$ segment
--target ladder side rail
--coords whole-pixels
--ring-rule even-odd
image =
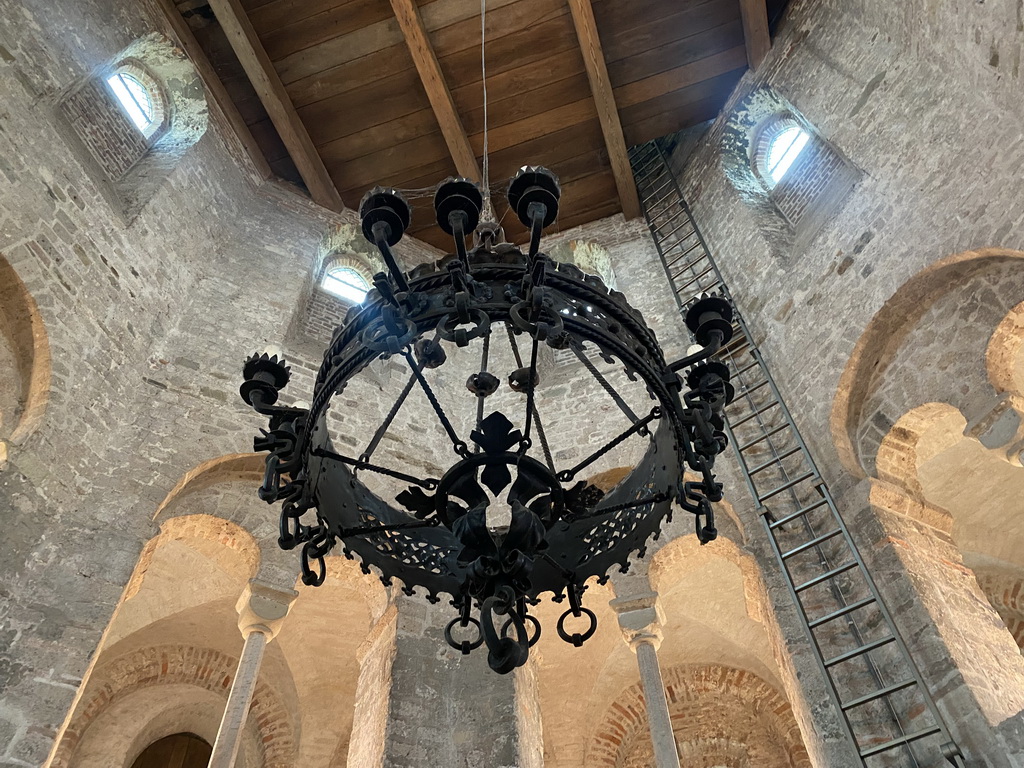
[[[744,367],[745,372],[753,367],[761,370],[783,415],[784,426],[788,426],[803,458],[811,469],[811,475],[807,478],[815,481],[814,487],[823,497],[840,530],[843,540],[856,562],[856,567],[861,573],[872,599],[863,602],[862,607],[875,603],[901,655],[908,663],[914,679],[914,683],[920,690],[926,706],[936,723],[935,730],[929,729],[929,733],[940,732],[946,741],[942,749],[950,763],[959,764],[954,760],[961,755],[953,742],[945,723],[922,677],[918,666],[911,655],[871,575],[836,506],[828,486],[821,477],[820,472],[787,406],[782,398],[759,349],[755,346],[750,330],[738,311],[735,320],[757,365]],[[826,665],[809,620],[788,570],[769,518],[771,514],[763,504],[750,476],[749,467],[743,455],[735,434],[727,419],[726,429],[748,487],[762,512],[761,516],[773,550],[786,578],[787,586],[802,616],[808,635],[817,651],[815,657],[821,671],[825,674],[834,703],[841,714],[852,743],[858,744],[835,686],[835,682]],[[690,222],[692,232],[698,239],[703,255],[687,263],[691,272],[697,279],[686,285],[696,282],[700,289],[699,280],[707,271],[698,275],[693,267],[705,257],[717,280],[717,287],[730,302],[732,298],[688,205],[683,197],[676,178],[659,143],[653,142],[654,152],[658,157],[647,162],[648,169],[656,165],[659,158],[662,168],[668,175],[669,181],[660,185],[649,200],[671,185],[676,193],[678,203]],[[658,228],[654,223],[649,208],[645,204],[644,209],[645,219],[652,234],[658,253],[678,306],[682,310],[684,303],[674,286],[675,282],[658,236]],[[770,432],[762,420],[745,386],[744,392],[757,420],[759,429],[765,436],[774,461],[785,478],[789,478],[789,474],[781,459],[794,454],[790,452],[781,458],[771,437],[777,430]],[[907,738],[903,725],[888,696],[884,692],[879,695],[883,697],[901,733],[901,737],[892,741],[892,747],[902,747],[909,750],[909,743],[917,738]],[[859,647],[863,646],[863,637],[850,611],[844,615]],[[841,607],[846,608],[849,604],[840,586],[830,579],[830,588]],[[818,542],[814,547],[820,564],[827,568],[831,560]],[[865,657],[877,685],[882,689],[882,682],[876,666],[866,652]],[[670,202],[659,211],[659,216],[667,214],[672,205],[665,194],[654,205]],[[804,526],[814,540],[815,534],[805,512],[799,515]],[[800,503],[792,486],[788,490],[798,508]],[[868,754],[864,754],[858,747],[862,760],[869,754],[875,754],[883,750],[865,750]],[[671,247],[681,247],[682,241],[678,240]],[[916,758],[910,750],[910,757],[917,766]],[[898,683],[900,689],[911,686]],[[770,402],[763,410],[774,405]],[[813,509],[821,505],[814,505],[807,510]]]

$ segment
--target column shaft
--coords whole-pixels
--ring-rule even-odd
[[[238,668],[232,684],[224,714],[212,751],[209,768],[232,768],[236,759],[241,741],[242,732],[257,682],[264,650],[268,641],[267,635],[260,631],[252,631],[246,637]]]
[[[669,710],[655,645],[648,640],[639,640],[635,646],[641,681],[643,687],[649,724],[657,768],[681,768],[674,737]]]

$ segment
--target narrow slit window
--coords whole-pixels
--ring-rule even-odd
[[[774,137],[769,144],[767,154],[767,161],[765,165],[767,176],[772,185],[778,184],[783,178],[808,143],[810,137],[808,133],[796,125],[791,125]]]
[[[148,136],[154,127],[156,111],[152,97],[149,91],[140,80],[130,74],[123,72],[118,72],[108,78],[107,82],[124,111],[132,121],[139,131]]]
[[[358,304],[363,302],[371,286],[366,278],[355,269],[347,266],[332,268],[325,273],[322,283],[323,288],[330,293],[343,299]]]

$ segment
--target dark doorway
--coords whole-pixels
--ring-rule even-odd
[[[158,740],[145,749],[134,762],[132,768],[207,768],[212,751],[212,747],[206,741],[192,733],[179,733]]]

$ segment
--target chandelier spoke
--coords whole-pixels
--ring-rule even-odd
[[[401,409],[413,387],[416,383],[416,377],[413,372],[410,376],[405,386],[384,420],[378,428],[364,451],[360,456],[360,461],[369,462],[380,441],[388,430]]]
[[[609,383],[586,354],[583,348],[582,344],[573,344],[569,346],[575,355],[603,389],[612,399],[622,412],[628,418],[630,422],[634,424],[640,419],[632,410],[621,396]]]
[[[364,470],[395,478],[429,490],[435,489],[440,481],[432,478],[423,479],[378,465],[351,458],[323,448],[313,450],[313,455],[322,458],[327,458],[351,466],[357,470]]]
[[[461,456],[465,456],[468,452],[468,446],[464,441],[460,440],[454,428],[429,384],[424,377],[420,368],[413,357],[411,351],[407,347],[402,351],[415,378],[429,401],[441,425],[452,442],[454,451]]]
[[[597,450],[571,469],[559,473],[558,477],[561,482],[571,482],[579,472],[610,451],[634,434],[638,434],[652,421],[661,417],[661,408],[654,407],[649,415],[639,420],[626,430],[611,439]]]

